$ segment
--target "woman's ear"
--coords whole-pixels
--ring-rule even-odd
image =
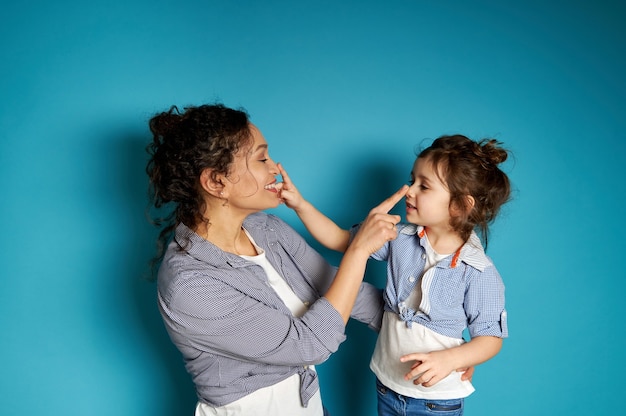
[[[216,197],[221,198],[223,194],[224,185],[223,184],[223,175],[217,173],[211,169],[208,168],[203,170],[200,176],[200,184],[203,190],[209,194]]]

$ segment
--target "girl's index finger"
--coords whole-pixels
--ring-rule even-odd
[[[283,183],[291,183],[291,181],[286,171],[281,163],[279,162],[277,165],[279,172],[282,177],[283,181]]]

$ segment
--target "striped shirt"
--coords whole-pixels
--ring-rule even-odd
[[[182,223],[178,226],[161,265],[158,278],[158,300],[160,310],[170,337],[181,352],[195,384],[199,400],[213,406],[225,405],[261,388],[275,384],[295,374],[301,377],[301,400],[304,406],[319,387],[316,373],[307,367],[325,361],[345,339],[345,324],[338,313],[323,296],[337,272],[297,232],[276,216],[256,212],[245,219],[244,226],[256,242],[266,253],[267,259],[309,309],[299,318],[295,317],[272,288],[262,267],[241,257],[221,250],[196,234]],[[363,283],[352,316],[378,331],[382,318],[382,297],[380,291],[371,285]]]

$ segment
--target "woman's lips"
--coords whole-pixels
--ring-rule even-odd
[[[277,193],[282,189],[283,183],[281,182],[273,182],[269,184],[268,184],[263,188],[266,190],[267,190],[271,192]]]

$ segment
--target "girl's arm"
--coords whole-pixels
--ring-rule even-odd
[[[400,358],[401,362],[414,361],[411,371],[405,375],[405,379],[408,380],[414,379],[413,384],[429,387],[434,385],[454,371],[480,364],[492,358],[500,351],[502,344],[502,338],[491,336],[477,336],[466,343],[454,348],[426,353],[411,353]]]
[[[349,231],[341,228],[333,221],[318,210],[310,203],[304,199],[290,179],[283,167],[279,162],[278,167],[283,180],[280,196],[287,206],[294,210],[312,236],[326,248],[341,252],[345,252],[349,244],[350,236]]]

